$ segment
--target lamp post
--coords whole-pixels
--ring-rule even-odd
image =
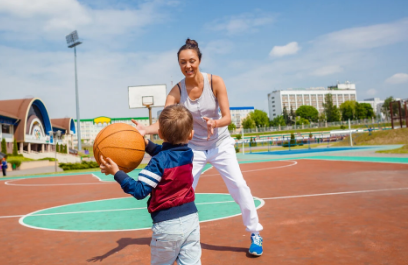
[[[56,146],[58,138],[61,136],[61,132],[59,129],[57,132],[51,131],[49,131],[49,134],[53,137],[53,141],[55,148],[55,172],[57,172],[57,157]]]
[[[66,40],[67,42],[68,48],[74,48],[74,54],[75,74],[75,81],[76,101],[76,106],[77,126],[77,130],[78,148],[78,152],[82,149],[81,147],[81,143],[80,122],[79,100],[78,89],[77,71],[76,56],[76,46],[81,44],[82,43],[79,39],[77,31],[76,30],[66,36]]]

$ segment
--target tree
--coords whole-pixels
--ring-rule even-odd
[[[60,151],[60,147],[58,143],[57,142],[56,148],[56,152],[59,153]]]
[[[252,129],[256,127],[256,125],[254,121],[252,119],[250,115],[248,115],[244,120],[243,118],[242,125],[244,129]]]
[[[325,95],[325,103],[323,103],[324,111],[325,114],[328,122],[332,122],[339,121],[340,119],[340,112],[336,105],[333,104],[333,102],[332,93],[331,95],[330,93]]]
[[[301,118],[306,119],[310,121],[317,122],[319,113],[317,109],[312,106],[302,105],[304,106],[300,106],[296,111],[296,116],[300,116]]]
[[[355,119],[356,107],[356,101],[352,100],[347,100],[340,105],[340,110],[342,118],[343,121],[351,120]]]
[[[291,123],[288,112],[286,106],[284,106],[282,114],[283,117],[286,125],[289,125]]]
[[[232,123],[228,125],[228,130],[231,131],[235,130],[236,129],[236,125],[233,123]]]
[[[320,114],[318,120],[320,122],[324,122],[328,119],[327,118],[324,112]]]
[[[303,118],[299,116],[297,117],[296,118],[296,124],[299,125],[309,125],[310,123],[308,119]]]
[[[1,152],[5,154],[7,154],[7,147],[5,138],[3,138],[1,144]]]
[[[390,103],[395,99],[391,96],[385,99],[382,107],[382,111],[384,115],[387,119],[390,118]],[[397,104],[394,104],[393,107],[393,114],[398,113],[398,108]]]
[[[268,126],[269,122],[269,121],[267,113],[261,110],[259,110],[255,109],[254,112],[250,112],[249,115],[251,118],[255,123],[257,127],[261,127]]]
[[[291,105],[289,117],[290,116],[291,125],[292,124],[296,123],[295,122],[296,115],[293,109],[292,105]]]
[[[357,101],[356,106],[356,118],[360,120],[365,119],[367,117],[367,113],[366,109],[362,103],[358,103]]]
[[[274,119],[269,122],[269,126],[278,127],[279,125],[282,126],[286,126],[286,123],[284,117],[282,115],[278,115],[278,116],[274,118]]]
[[[18,155],[18,151],[16,139],[14,139],[13,146],[13,153],[12,151],[13,156],[17,156]]]

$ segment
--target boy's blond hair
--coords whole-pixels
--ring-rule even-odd
[[[190,134],[193,129],[193,119],[192,115],[188,109],[181,105],[172,105],[165,108],[161,113],[159,117],[159,127],[163,138],[169,143],[174,144],[186,143]]]

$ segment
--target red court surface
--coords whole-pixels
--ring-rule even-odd
[[[264,230],[261,234],[264,239],[264,255],[255,258],[247,255],[250,239],[243,225],[241,216],[201,223],[202,264],[402,264],[408,264],[408,164],[398,164],[303,160],[242,164],[240,166],[253,195],[264,200],[266,204],[257,211]],[[33,229],[20,225],[17,217],[9,217],[15,215],[23,215],[41,209],[70,203],[121,197],[125,196],[117,183],[102,183],[91,175],[27,179],[9,182],[20,185],[5,185],[5,181],[0,182],[1,205],[0,212],[1,253],[0,264],[94,264],[150,264],[150,230],[115,232],[61,232]],[[229,193],[216,170],[212,169],[202,175],[196,193]],[[72,185],[53,185],[49,184],[76,184]]]

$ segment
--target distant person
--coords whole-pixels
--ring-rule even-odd
[[[174,105],[164,108],[159,117],[160,128],[158,132],[159,136],[163,141],[163,145],[157,145],[145,139],[146,143],[146,152],[153,157],[147,166],[139,173],[138,182],[119,169],[116,163],[109,158],[105,162],[101,155],[101,173],[114,175],[114,179],[120,184],[124,192],[130,194],[139,200],[151,195],[148,201],[148,210],[153,220],[151,248],[151,264],[173,264],[175,260],[179,264],[185,264],[192,265],[201,264],[201,256],[200,233],[198,213],[195,203],[195,195],[193,187],[193,151],[187,145],[188,141],[192,139],[194,133],[193,128],[193,118],[191,114],[185,107],[178,105]]]
[[[249,249],[250,254],[260,256],[263,252],[262,244],[263,240],[259,233],[263,228],[259,221],[252,194],[242,174],[236,157],[235,142],[231,137],[228,130],[228,126],[231,122],[231,117],[227,92],[223,79],[218,76],[200,72],[201,54],[197,41],[187,39],[185,44],[179,50],[177,54],[180,69],[185,78],[171,89],[166,100],[166,106],[178,104],[185,106],[192,114],[194,119],[194,138],[188,143],[194,152],[193,169],[194,181],[193,185],[194,189],[198,183],[202,170],[208,162],[218,170],[235,202],[239,204],[242,214],[243,221],[247,231],[251,233],[251,245]],[[161,127],[160,123],[156,123],[150,126],[146,126],[132,119],[141,134],[157,134]]]
[[[6,171],[8,166],[7,163],[6,158],[7,158],[6,156],[2,158],[2,162],[1,166],[2,168],[3,176],[6,176]]]

